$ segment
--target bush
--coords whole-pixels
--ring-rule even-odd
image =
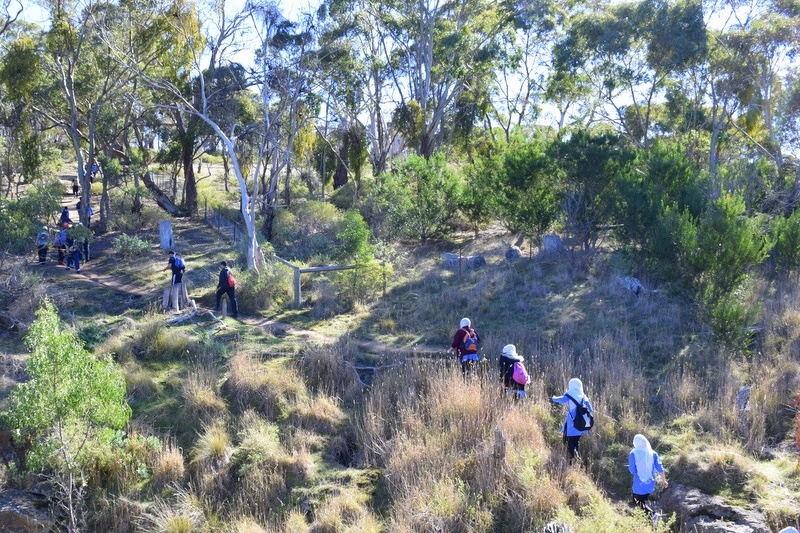
[[[777,271],[785,273],[798,269],[800,266],[800,210],[796,210],[788,217],[779,216],[773,220],[770,228],[772,237],[774,241],[774,246],[772,252],[772,257]]]
[[[275,261],[266,264],[257,272],[253,270],[248,270],[237,275],[237,300],[240,312],[249,313],[255,313],[261,311],[267,311],[284,303],[290,301],[292,292],[292,275],[291,270]]]
[[[139,256],[150,249],[150,244],[146,241],[134,235],[121,234],[114,239],[113,244],[113,250],[123,258],[129,258]]]
[[[296,202],[290,211],[284,210],[279,212],[273,222],[273,243],[278,254],[283,257],[307,262],[311,257],[327,254],[333,246],[342,216],[334,205],[318,201]]]

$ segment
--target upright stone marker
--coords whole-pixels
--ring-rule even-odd
[[[170,220],[162,220],[160,223],[160,248],[169,250],[173,248],[174,246],[173,236],[171,222]]]

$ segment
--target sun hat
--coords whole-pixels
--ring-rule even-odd
[[[509,344],[503,347],[502,353],[504,357],[518,361],[522,361],[523,357],[517,353],[516,348],[514,344]]]
[[[462,318],[460,322],[460,326],[461,328],[465,327],[469,327],[471,326],[471,322],[470,319],[465,317],[466,318]]]

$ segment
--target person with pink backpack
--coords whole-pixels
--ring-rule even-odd
[[[501,356],[498,362],[498,366],[500,373],[500,379],[507,396],[513,396],[514,400],[519,400],[524,399],[527,395],[525,389],[526,385],[530,382],[530,377],[524,365],[524,358],[518,354],[514,344],[509,344],[503,347]]]

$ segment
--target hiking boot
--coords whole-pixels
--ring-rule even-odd
[[[77,271],[75,272],[80,273],[81,271],[81,269],[79,268],[75,270]]]
[[[661,516],[661,512],[655,512],[652,517],[652,525],[653,529],[657,529]]]

